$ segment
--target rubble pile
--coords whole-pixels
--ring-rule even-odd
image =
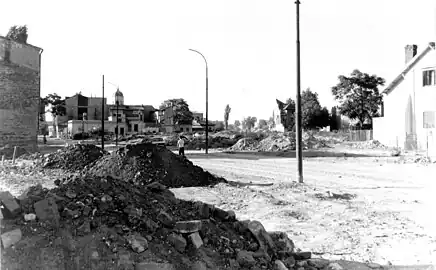
[[[375,140],[368,140],[370,141],[356,142],[351,145],[353,147],[351,148],[364,149],[382,149],[384,150],[388,148],[388,147],[380,143],[379,141]]]
[[[285,133],[274,133],[265,138],[258,141],[254,139],[248,138],[244,138],[239,140],[235,145],[230,148],[230,150],[237,151],[242,151],[246,150],[253,151],[266,151],[270,152],[296,150],[296,141],[295,132],[287,132]],[[323,140],[316,137],[310,133],[303,133],[303,149],[315,149],[328,147],[327,143]]]
[[[259,142],[257,149],[261,151],[278,151],[295,150],[296,146],[295,133],[291,132],[286,133],[280,134],[281,133],[274,134],[266,138]]]
[[[417,155],[418,156],[412,156],[406,157],[408,156],[402,156],[398,161],[397,159],[396,163],[404,164],[417,163],[415,164],[428,165],[436,162],[432,161],[430,157],[425,156],[421,156]]]
[[[225,179],[217,177],[204,170],[200,167],[194,165],[191,161],[184,157],[175,154],[165,147],[161,147],[150,143],[138,143],[129,145],[101,158],[91,167],[85,172],[89,174],[99,176],[109,176],[130,182],[136,185],[144,185],[156,181],[173,188],[196,186],[204,186],[213,185],[219,182],[225,182]]]
[[[93,176],[71,179],[58,187],[50,190],[37,186],[31,187],[16,199],[8,192],[0,193],[4,216],[6,220],[1,238],[3,244],[2,269],[64,269],[66,264],[75,269],[266,269],[334,269],[330,267],[339,265],[326,260],[311,258],[311,252],[297,252],[292,241],[285,233],[277,232],[268,233],[259,221],[237,221],[234,211],[226,211],[204,203],[179,200],[163,185],[157,182],[144,186],[135,185],[109,177],[97,177]]]
[[[234,151],[253,151],[258,150],[257,148],[259,143],[258,141],[252,138],[241,138],[243,139],[239,139],[234,145],[229,148],[229,150]]]
[[[43,158],[42,163],[44,168],[55,169],[63,169],[69,171],[75,171],[85,169],[91,166],[97,160],[103,156],[108,154],[107,152],[99,147],[92,144],[74,144],[66,147],[48,155]]]

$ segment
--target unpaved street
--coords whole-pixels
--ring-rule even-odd
[[[436,264],[436,219],[435,215],[436,199],[434,193],[436,186],[436,164],[425,166],[417,164],[394,164],[391,158],[360,157],[356,158],[339,157],[319,158],[304,158],[304,185],[298,185],[292,182],[295,178],[296,168],[295,158],[275,158],[246,154],[211,153],[207,158],[204,154],[191,154],[187,156],[196,164],[213,173],[240,184],[229,185],[221,184],[213,188],[188,188],[175,191],[178,196],[206,201],[213,203],[220,207],[235,210],[239,219],[258,219],[269,231],[279,230],[286,231],[297,246],[304,250],[311,250],[321,257],[332,259],[344,259],[374,262],[384,264],[390,262],[396,265]],[[327,191],[337,194],[347,193],[358,196],[350,200],[329,198]]]

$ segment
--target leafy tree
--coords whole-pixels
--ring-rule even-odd
[[[313,92],[309,88],[303,91],[301,98],[302,102],[302,125],[304,129],[308,129],[321,128],[328,126],[330,120],[329,113],[326,107],[322,108],[319,101],[317,93]]]
[[[262,119],[259,119],[258,121],[258,125],[259,129],[263,129],[268,128],[268,124],[266,120]]]
[[[378,87],[384,85],[385,81],[384,79],[375,75],[370,75],[366,73],[363,73],[356,69],[351,74],[349,77],[341,75],[338,77],[339,83],[331,89],[335,100],[339,102],[339,108],[342,114],[347,116],[351,119],[357,119],[362,127],[366,119],[370,120],[374,117],[380,116],[378,110],[382,102],[382,96],[379,91]]]
[[[231,109],[229,105],[228,103],[225,108],[224,119],[224,123],[226,131],[228,128],[228,123],[229,115],[231,111]]]
[[[235,120],[234,125],[236,128],[237,129],[239,129],[241,125],[241,122],[239,120]]]
[[[58,138],[59,136],[59,131],[58,124],[57,120],[58,116],[62,116],[66,115],[66,108],[65,99],[62,99],[61,96],[60,96],[55,93],[47,95],[44,99],[43,97],[42,100],[41,100],[45,106],[50,105],[51,105],[51,109],[49,111],[52,115],[54,122],[54,126],[56,130],[56,134]]]
[[[26,25],[22,26],[18,26],[14,25],[15,26],[12,26],[6,36],[6,38],[8,38],[18,42],[26,44],[28,36],[27,31],[28,30]]]
[[[159,108],[162,109],[166,108],[169,104],[172,104],[174,111],[174,123],[177,124],[192,124],[192,120],[194,119],[192,112],[189,110],[189,106],[185,100],[181,98],[177,98],[179,99],[170,99],[165,101],[161,104]]]
[[[318,97],[318,93],[312,92],[309,87],[308,89],[304,90],[301,96],[302,122],[303,129],[307,129],[322,128],[328,126],[330,123],[329,111],[325,108],[321,107]],[[296,105],[295,101],[291,98],[289,98],[285,106],[283,106],[282,113],[285,117],[282,121],[284,125],[288,130],[295,129],[295,121]]]
[[[242,123],[243,127],[243,128],[249,130],[247,131],[251,131],[251,130],[255,125],[257,121],[257,119],[258,118],[249,116],[245,118],[244,119]]]

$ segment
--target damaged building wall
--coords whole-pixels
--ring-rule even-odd
[[[37,151],[37,146],[38,113],[40,101],[40,57],[41,49],[30,45],[18,43],[0,36],[0,148],[9,145],[10,147],[17,146],[22,147],[29,151]]]

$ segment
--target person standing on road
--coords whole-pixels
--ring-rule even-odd
[[[179,149],[179,155],[184,156],[185,156],[184,151],[184,143],[185,143],[182,137],[183,136],[180,136],[178,141],[177,144],[177,145]]]

